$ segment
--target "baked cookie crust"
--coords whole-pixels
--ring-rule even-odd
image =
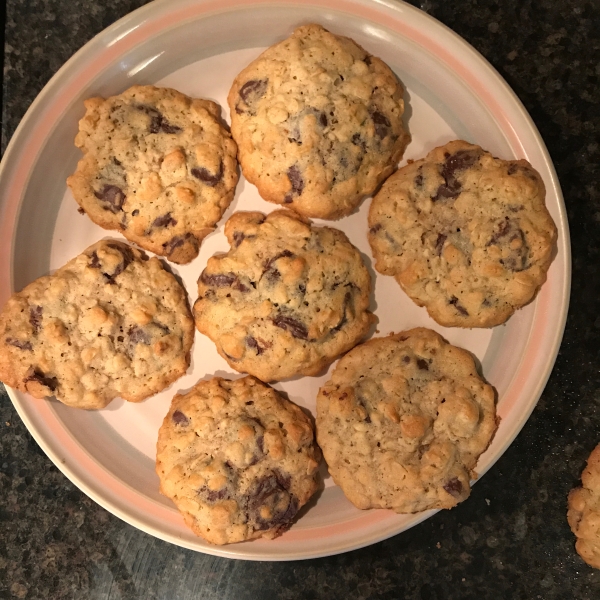
[[[281,397],[274,389],[252,377],[232,381],[216,377],[206,381],[201,381],[189,392],[175,397],[159,432],[156,468],[161,482],[160,491],[175,503],[190,528],[197,534],[213,544],[226,544],[263,537],[273,539],[288,529],[297,513],[318,488],[317,470],[321,455],[314,441],[313,427],[309,419],[299,407]]]
[[[410,138],[403,128],[403,87],[389,67],[378,58],[371,55],[349,38],[334,35],[319,25],[311,24],[297,28],[290,37],[266,50],[236,77],[228,97],[232,121],[231,132],[239,147],[238,157],[245,177],[256,186],[265,200],[286,206],[305,216],[334,219],[350,214],[364,197],[373,193],[379,184],[395,170]]]
[[[497,428],[494,389],[478,375],[473,357],[466,351],[451,345],[435,332],[421,327],[382,338],[372,339],[349,352],[337,364],[329,381],[320,389],[317,399],[317,438],[332,477],[350,501],[360,509],[388,508],[400,513],[413,513],[431,509],[452,508],[470,495],[470,479],[477,477],[474,470],[478,458],[488,446]]]
[[[104,228],[118,231],[131,241],[176,263],[187,263],[197,256],[201,242],[214,228],[233,198],[238,179],[236,153],[237,147],[220,121],[220,107],[212,101],[190,98],[173,89],[150,86],[133,86],[121,94],[106,99],[98,97],[85,100],[86,115],[81,119],[75,144],[84,154],[75,172],[66,180],[77,203],[94,222]]]
[[[174,276],[165,270],[157,258],[148,259],[144,253],[120,241],[104,240],[91,246],[52,275],[39,278],[11,297],[0,314],[0,379],[8,385],[37,398],[55,397],[68,406],[89,409],[102,408],[117,396],[133,402],[138,402],[160,391],[184,374],[189,365],[194,328],[186,293]]]
[[[360,254],[341,231],[327,227],[315,227],[291,211],[277,210],[267,216],[258,212],[237,212],[226,222],[225,233],[231,246],[229,253],[211,256],[198,281],[198,298],[194,306],[194,315],[197,328],[215,343],[218,351],[235,370],[253,375],[264,381],[278,380],[299,375],[315,375],[336,358],[357,344],[367,333],[375,318],[369,310],[371,279]]]
[[[375,268],[382,274],[394,276],[402,288],[417,305],[426,307],[431,317],[443,326],[466,327],[490,327],[503,323],[519,308],[530,302],[546,279],[557,237],[557,229],[545,205],[545,188],[540,176],[526,160],[500,160],[476,145],[458,140],[435,149],[423,159],[405,166],[386,181],[372,202],[369,213],[369,241],[376,261]]]
[[[575,546],[577,552],[586,563],[595,568],[600,569],[600,443],[592,452],[588,458],[586,467],[582,474],[582,486],[571,491],[568,498],[568,506],[567,519],[572,531],[576,535],[577,539]]]

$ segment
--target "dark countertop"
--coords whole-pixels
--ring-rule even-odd
[[[586,458],[600,439],[600,163],[600,3],[583,0],[458,0],[454,2],[426,0],[417,5],[453,29],[480,51],[504,76],[528,109],[550,150],[563,190],[572,234],[573,290],[564,340],[553,373],[534,413],[514,443],[487,475],[475,486],[469,500],[451,511],[443,512],[404,533],[372,547],[329,558],[290,563],[254,563],[222,559],[185,550],[144,534],[116,518],[87,498],[54,467],[30,436],[4,393],[0,398],[0,598],[121,600],[140,599],[314,599],[318,598],[387,599],[509,598],[514,599],[600,599],[600,572],[585,565],[574,552],[574,540],[566,521],[566,496],[578,480]],[[114,0],[105,3],[86,0],[7,0],[2,117],[2,151],[22,116],[52,74],[93,35],[145,2],[141,0]]]

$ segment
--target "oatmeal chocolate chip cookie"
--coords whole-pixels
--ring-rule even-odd
[[[394,171],[409,140],[401,122],[404,110],[402,85],[387,65],[364,50],[350,39],[334,35],[316,24],[298,27],[289,38],[268,49],[237,76],[228,96],[232,123],[232,134],[239,147],[238,155],[245,177],[257,187],[262,197],[271,202],[286,205],[304,216],[332,219],[348,215],[366,195],[372,194],[379,184]]]
[[[77,202],[94,222],[106,229],[118,230],[128,239],[151,251],[176,263],[187,263],[197,256],[201,241],[214,227],[233,198],[238,178],[235,143],[220,122],[220,107],[212,101],[190,98],[172,89],[149,86],[134,86],[121,94],[107,99],[93,98],[85,101],[86,113],[80,123],[75,143],[84,153],[75,173],[66,180]]]
[[[173,275],[165,271],[157,257],[149,260],[144,253],[121,242],[106,240],[93,245],[50,276],[41,277],[11,297],[0,314],[0,381],[38,398],[54,396],[66,405],[87,409],[102,408],[117,396],[136,403],[162,390],[182,375],[188,369],[194,329],[186,294]]]
[[[236,212],[226,223],[225,232],[232,249],[227,253],[211,257],[198,282],[199,297],[194,306],[194,315],[197,328],[215,342],[218,351],[235,370],[252,374],[265,382],[300,375],[315,375],[337,357],[357,344],[367,333],[375,319],[368,309],[371,289],[370,276],[358,251],[341,231],[326,227],[315,227],[291,211],[279,210],[267,216],[258,212]]]
[[[567,518],[572,531],[577,536],[576,549],[583,560],[592,567],[600,569],[600,443],[592,452],[588,459],[587,466],[582,475],[582,486],[571,491],[568,498],[568,509]]]
[[[318,489],[317,470],[321,455],[314,441],[313,427],[309,419],[299,407],[281,397],[275,390],[252,377],[232,381],[216,377],[207,381],[201,381],[187,394],[176,396],[159,432],[156,468],[160,481],[160,491],[174,502],[190,528],[198,535],[215,544],[225,544],[263,537],[271,539],[287,530],[298,511]]]
[[[545,188],[540,176],[526,160],[500,160],[479,147],[463,141],[454,141],[430,152],[426,158],[407,165],[387,180],[372,202],[369,214],[369,239],[376,261],[375,268],[381,273],[394,276],[400,285],[416,304],[426,307],[431,317],[444,326],[471,327],[488,327],[502,324],[518,309],[530,301],[545,281],[557,235],[556,227],[545,206]]]
[[[399,513],[413,513],[430,509],[451,508],[468,497],[477,459],[488,446],[497,427],[494,390],[477,373],[474,360],[468,352],[445,342],[441,336],[429,329],[417,328],[383,338],[373,339],[355,348],[340,360],[330,380],[320,389],[317,400],[317,438],[332,476],[351,502],[360,509],[389,508]]]

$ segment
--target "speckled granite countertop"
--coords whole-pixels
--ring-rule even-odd
[[[552,376],[535,411],[518,438],[490,472],[474,487],[471,499],[450,512],[442,512],[409,531],[371,547],[330,558],[290,563],[251,563],[222,559],[187,551],[151,537],[118,520],[85,496],[52,465],[25,429],[5,394],[0,397],[0,598],[121,600],[138,599],[314,599],[318,598],[387,599],[509,598],[514,599],[591,599],[600,597],[600,572],[587,567],[574,552],[574,541],[565,518],[566,494],[578,481],[585,459],[600,438],[600,112],[597,100],[600,90],[600,3],[582,0],[458,0],[454,2],[427,0],[413,3],[440,20],[469,41],[499,70],[526,106],[542,134],[558,171],[568,211],[573,245],[573,290],[565,337]],[[88,0],[7,0],[2,117],[2,146],[4,150],[22,115],[53,73],[93,35],[145,2],[138,0],[95,2]]]

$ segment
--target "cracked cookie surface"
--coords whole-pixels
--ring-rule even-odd
[[[286,206],[306,216],[333,219],[347,215],[388,176],[395,170],[409,139],[401,124],[404,110],[402,85],[384,62],[368,53],[349,38],[334,35],[317,24],[298,27],[289,38],[268,49],[237,76],[228,96],[232,122],[231,129],[239,148],[239,159],[245,177],[256,186],[263,199]]]
[[[87,409],[102,408],[118,396],[135,403],[160,391],[184,374],[189,365],[194,329],[186,293],[174,276],[167,272],[157,258],[148,259],[144,253],[122,242],[108,240],[95,243],[52,275],[39,278],[11,297],[0,314],[0,379],[5,383],[36,398],[55,397],[66,405]]]
[[[600,569],[600,443],[589,456],[586,467],[582,474],[582,486],[571,491],[568,498],[568,509],[567,518],[572,531],[577,536],[576,549],[583,560],[592,567]]]
[[[349,500],[360,509],[388,508],[400,513],[414,513],[430,509],[451,508],[468,497],[477,459],[488,446],[497,428],[494,389],[477,374],[474,360],[468,352],[445,342],[441,336],[428,329],[418,328],[381,338],[375,338],[353,349],[339,361],[330,380],[320,389],[317,399],[317,439],[332,476]]]
[[[481,148],[463,141],[455,141],[435,149],[424,158],[402,168],[386,181],[372,202],[369,213],[369,239],[376,262],[375,267],[380,273],[393,276],[416,304],[426,307],[431,317],[444,326],[471,327],[487,327],[502,324],[519,308],[530,302],[546,279],[557,237],[556,227],[545,205],[545,188],[540,176],[526,160],[503,160],[496,158]]]
[[[258,212],[236,212],[226,223],[225,232],[232,249],[226,254],[219,254],[210,258],[198,281],[198,299],[194,306],[194,315],[197,328],[215,342],[218,351],[235,370],[252,374],[265,382],[300,375],[315,375],[336,358],[357,344],[367,333],[375,318],[369,311],[371,279],[358,251],[341,231],[327,227],[315,227],[291,211],[277,210],[267,216]]]
[[[229,133],[220,123],[220,107],[212,101],[190,98],[172,89],[149,86],[133,86],[120,95],[108,98],[92,98],[85,101],[86,114],[80,121],[75,143],[84,153],[75,172],[67,181],[76,201],[92,220],[103,228],[120,231],[125,237],[143,247],[176,263],[187,263],[197,256],[202,239],[212,231],[233,198],[238,179],[236,155],[237,148]]]
[[[200,381],[189,393],[175,396],[158,436],[156,470],[161,482],[160,491],[175,503],[190,528],[198,535],[215,544],[225,544],[263,537],[271,539],[286,531],[299,510],[318,488],[317,470],[321,455],[314,441],[313,427],[309,419],[299,407],[280,396],[274,389],[250,376],[232,381],[216,377],[206,381]]]

